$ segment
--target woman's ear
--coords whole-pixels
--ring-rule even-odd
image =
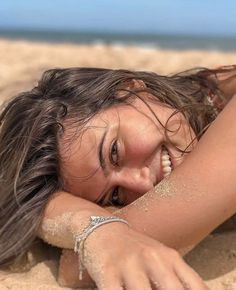
[[[132,79],[130,80],[129,80],[123,83],[123,88],[126,89],[131,90],[135,89],[139,89],[146,88],[146,84],[144,83],[145,82],[139,79]]]
[[[146,84],[142,80],[138,79],[132,79],[121,83],[121,85],[118,92],[119,97],[122,97],[126,95],[128,90],[132,91],[133,90],[144,89],[146,88]]]

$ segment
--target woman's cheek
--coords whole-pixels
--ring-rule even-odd
[[[126,146],[125,144],[125,148],[126,156],[128,157],[132,157],[137,159],[135,160],[145,159],[149,157],[156,149],[158,144],[151,138],[148,141],[148,137],[144,140],[143,138],[139,139],[138,138],[133,140],[131,141],[133,142],[127,142]]]

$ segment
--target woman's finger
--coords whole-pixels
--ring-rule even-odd
[[[116,281],[108,279],[109,280],[107,280],[100,284],[97,284],[97,286],[98,290],[125,290],[129,288],[123,287],[123,285],[119,282],[121,281],[116,280]]]
[[[98,289],[99,290],[125,290],[127,289],[123,287],[123,282],[121,277],[118,273],[114,266],[110,266],[110,267],[106,269],[106,271],[99,269],[97,270],[101,273],[97,273],[96,278],[99,278],[95,281]]]
[[[145,271],[138,270],[134,272],[129,269],[129,271],[127,271],[125,275],[124,282],[125,290],[147,290],[152,290],[151,284],[148,278],[148,275],[146,275]]]
[[[124,274],[124,283],[125,289],[130,290],[134,290],[132,289],[139,290],[148,289],[152,290],[157,289],[174,290],[172,289],[179,290],[184,290],[183,286],[181,282],[174,271],[174,267],[165,261],[163,262],[153,249],[149,249],[149,253],[148,258],[146,257],[142,259],[138,262],[139,261],[134,261],[130,264],[128,270]]]
[[[152,271],[152,272],[150,275],[151,283],[153,287],[153,288],[150,289],[158,289],[174,290],[172,289],[179,290],[183,290],[185,289],[182,283],[175,273],[168,270],[164,271],[159,271],[157,267],[156,266],[156,270]]]
[[[168,253],[168,259],[166,259],[165,255],[159,255],[155,248],[149,248],[148,252],[145,253],[146,261],[146,267],[148,275],[149,278],[154,288],[152,289],[164,289],[171,290],[173,289],[178,290],[182,290],[184,289],[182,284],[175,272],[172,263],[172,259],[170,262],[170,258],[175,256],[175,251],[171,249],[171,251],[169,248],[167,252],[163,246],[163,253]],[[172,254],[173,251],[173,256]]]
[[[180,258],[178,264],[176,264],[175,269],[176,274],[182,282],[182,284],[186,287],[183,289],[200,290],[207,290],[209,289],[206,284],[205,284],[197,273],[181,259]]]
[[[167,254],[168,252],[168,259],[164,258],[160,259],[160,255],[155,251],[150,250],[148,267],[147,267],[149,275],[151,278],[152,283],[154,289],[162,289],[173,290],[171,289],[180,290],[185,290],[189,289],[194,290],[204,290],[208,289],[200,277],[191,267],[187,265],[177,251],[172,249],[168,249]],[[164,248],[163,251],[164,254]]]

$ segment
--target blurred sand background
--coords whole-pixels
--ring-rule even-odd
[[[195,50],[180,51],[117,46],[105,45],[94,45],[54,44],[20,41],[13,41],[0,39],[0,102],[22,91],[30,89],[36,83],[42,72],[50,68],[59,67],[82,66],[96,67],[119,68],[154,71],[161,74],[168,74],[177,72],[194,67],[216,67],[222,65],[236,64],[236,52],[205,51]],[[236,231],[227,233],[210,235],[198,246],[187,255],[186,260],[203,278],[212,290],[236,290]],[[59,287],[56,282],[57,268],[57,261],[41,251],[37,251],[37,255],[33,256],[30,253],[31,261],[37,262],[30,271],[23,273],[12,273],[0,271],[0,290],[49,290],[70,289]]]

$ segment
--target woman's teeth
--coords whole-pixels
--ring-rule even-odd
[[[168,149],[163,148],[162,151],[161,161],[163,173],[163,176],[166,177],[171,173],[172,169],[171,164],[172,166],[171,161],[171,159],[169,154],[167,150]]]

